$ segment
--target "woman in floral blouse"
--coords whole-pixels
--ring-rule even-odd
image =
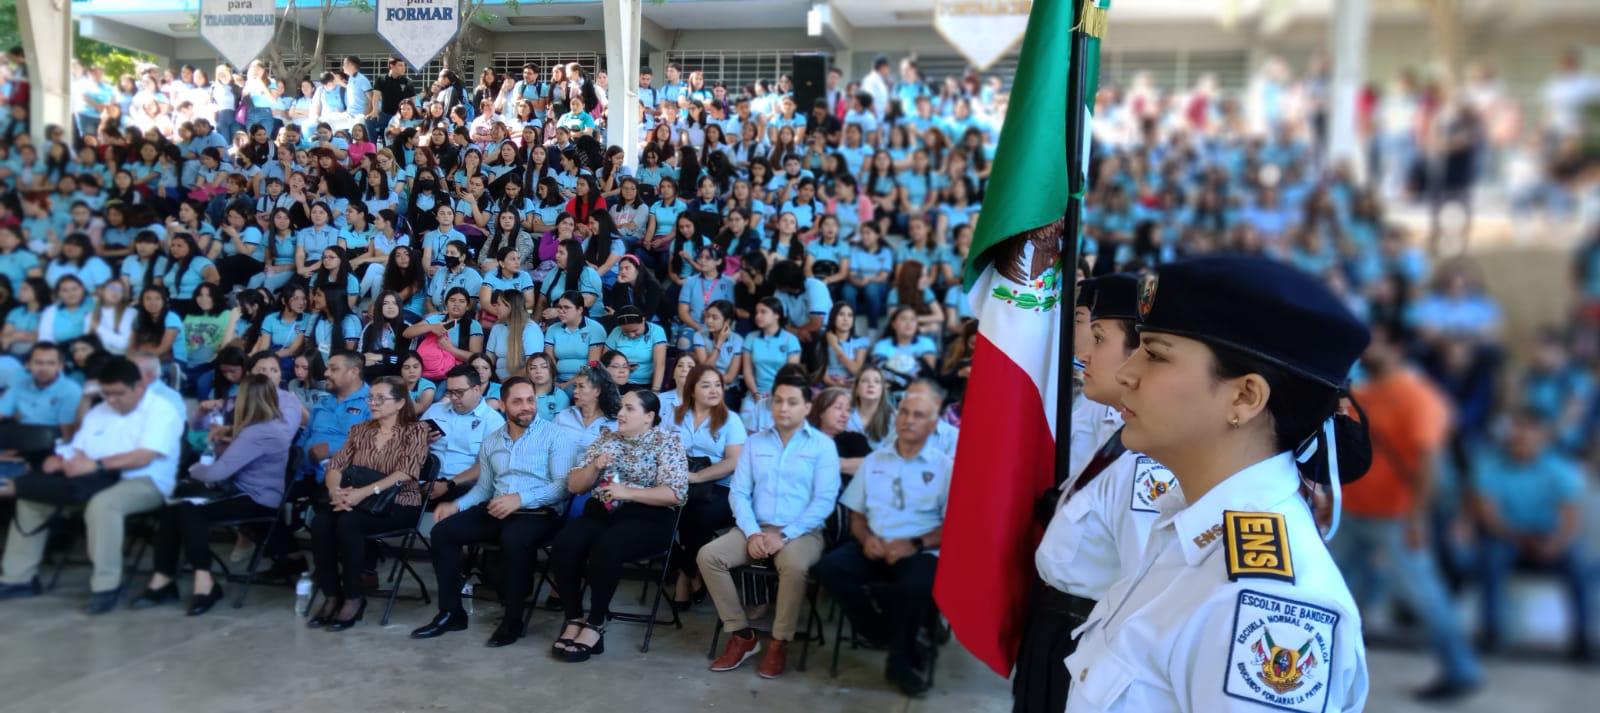
[[[554,544],[551,569],[569,622],[552,648],[555,656],[567,662],[581,662],[604,652],[603,629],[609,614],[609,603],[619,582],[623,564],[664,550],[671,543],[677,508],[683,504],[688,486],[687,458],[677,435],[660,429],[660,403],[656,395],[646,389],[624,395],[616,420],[618,430],[603,434],[588,447],[577,466],[567,476],[568,490],[574,493],[594,492],[580,517],[563,528]],[[585,578],[590,590],[590,608],[585,619],[582,588]]]

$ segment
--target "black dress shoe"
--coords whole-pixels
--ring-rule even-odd
[[[35,577],[26,582],[14,584],[0,584],[0,600],[35,597],[41,595],[43,590],[39,578]]]
[[[410,637],[414,639],[427,639],[434,638],[453,631],[465,631],[468,627],[468,616],[463,610],[456,610],[439,612],[428,624],[411,632]]]
[[[307,628],[322,629],[334,621],[334,617],[342,606],[343,600],[330,597],[325,597],[323,606],[306,621]]]
[[[87,602],[84,610],[87,615],[99,615],[108,613],[116,608],[124,593],[124,589],[121,585],[112,590],[93,592]]]
[[[208,594],[196,595],[192,598],[186,616],[199,616],[205,614],[217,603],[225,597],[221,585],[213,585],[212,591]]]
[[[521,638],[524,632],[520,622],[520,617],[507,617],[496,629],[486,643],[486,647],[495,648],[506,646],[514,643]]]
[[[325,631],[336,632],[341,632],[354,627],[354,625],[362,620],[368,602],[364,598],[360,603],[356,612],[350,619],[331,619],[330,623],[325,627]]]
[[[140,594],[130,601],[129,608],[136,610],[149,608],[178,601],[180,594],[175,582],[169,582],[168,584],[156,589],[147,588]]]

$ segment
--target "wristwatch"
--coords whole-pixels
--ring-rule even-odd
[[[373,495],[376,496],[381,494],[381,490],[378,485],[374,484],[373,487]]]
[[[920,537],[915,537],[910,540],[916,551],[916,552],[920,553],[925,551],[925,545],[923,539]]]

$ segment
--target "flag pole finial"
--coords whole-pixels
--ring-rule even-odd
[[[1083,3],[1078,25],[1072,30],[1081,32],[1085,35],[1097,39],[1103,39],[1108,25],[1108,10],[1092,0]]]

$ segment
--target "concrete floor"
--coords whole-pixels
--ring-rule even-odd
[[[0,713],[69,713],[201,710],[215,713],[269,711],[597,711],[760,711],[764,713],[902,713],[936,711],[999,713],[1010,710],[1009,686],[953,644],[942,650],[936,688],[918,701],[906,700],[881,682],[881,653],[845,651],[838,680],[826,674],[826,654],[813,657],[808,672],[792,671],[777,681],[759,679],[752,663],[733,673],[709,674],[704,654],[714,620],[708,603],[687,615],[684,630],[658,629],[650,654],[637,652],[643,627],[613,624],[606,654],[584,665],[554,662],[545,651],[560,622],[556,612],[537,612],[528,637],[511,648],[491,650],[482,646],[499,612],[495,604],[480,605],[471,630],[424,642],[411,642],[406,635],[433,613],[418,602],[399,602],[390,627],[377,626],[378,611],[352,631],[339,634],[306,630],[292,614],[291,592],[283,587],[257,587],[242,611],[226,603],[201,618],[187,618],[175,607],[90,618],[77,611],[86,592],[87,569],[72,568],[58,590],[43,597],[1,604]],[[1489,687],[1455,711],[1588,711],[1600,693],[1600,675],[1558,663],[1491,662]],[[1438,710],[1409,703],[1406,693],[1429,679],[1434,665],[1417,654],[1380,650],[1369,653],[1373,693],[1368,710],[1401,713]],[[625,608],[637,590],[630,584],[622,590]]]

